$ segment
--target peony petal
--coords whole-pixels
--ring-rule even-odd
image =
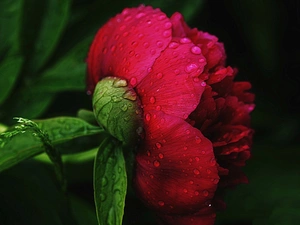
[[[150,73],[142,81],[137,87],[137,90],[143,104],[144,111],[153,110],[161,110],[167,114],[180,117],[186,119],[191,112],[195,109],[199,102],[206,85],[204,81],[199,79],[198,77],[202,72],[206,62],[201,52],[200,48],[191,43],[189,39],[185,38],[182,39],[178,38],[174,38],[169,45],[156,60]]]
[[[216,214],[214,213],[210,213],[212,214],[191,215],[181,216],[159,215],[160,218],[162,222],[159,224],[164,225],[207,225],[214,225],[215,217],[216,219]]]
[[[158,9],[154,9],[151,7],[142,5],[137,8],[124,9],[122,13],[111,19],[99,30],[92,44],[87,58],[88,70],[88,76],[87,80],[88,86],[88,90],[92,92],[97,82],[102,78],[106,76],[116,76],[126,78],[134,88],[148,73],[148,70],[153,64],[155,60],[168,45],[172,37],[172,24],[165,14]]]
[[[211,142],[202,135],[202,133],[180,118],[167,115],[160,111],[151,111],[146,113],[145,118],[145,125],[146,135],[142,145],[136,157],[136,168],[135,185],[140,198],[150,207],[160,213],[177,213],[181,214],[188,213],[194,213],[209,207],[207,204],[213,197],[219,180],[218,171],[212,148]]]

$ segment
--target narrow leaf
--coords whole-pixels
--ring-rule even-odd
[[[113,142],[114,140],[107,138],[102,143],[99,148],[95,161],[94,168],[94,196],[96,208],[97,217],[99,225],[121,225],[123,217],[124,211],[125,201],[127,186],[127,177],[126,173],[125,162],[122,151],[122,147]]]
[[[34,131],[30,130],[27,131],[17,132],[18,128],[14,128],[0,134],[0,172],[17,164],[44,151],[45,147]],[[40,129],[47,133],[53,145],[65,142],[75,138],[101,133],[103,130],[98,127],[89,124],[82,120],[77,118],[67,117],[60,117],[49,119],[36,121]]]

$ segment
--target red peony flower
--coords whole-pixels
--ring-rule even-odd
[[[226,56],[223,45],[215,36],[188,27],[180,13],[175,13],[169,18],[158,9],[142,6],[136,8],[124,9],[122,13],[111,19],[99,30],[91,46],[87,61],[88,67],[88,90],[92,93],[98,81],[107,76],[112,76],[126,79],[134,89],[140,99],[144,115],[144,123],[145,135],[137,152],[134,184],[137,194],[146,205],[157,213],[161,224],[196,225],[210,225],[214,223],[216,210],[223,207],[222,198],[224,188],[248,181],[240,169],[249,157],[253,131],[250,127],[250,118],[249,114],[253,109],[254,95],[246,91],[252,86],[247,82],[233,82],[237,70],[225,65]]]

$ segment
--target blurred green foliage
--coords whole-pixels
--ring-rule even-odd
[[[284,1],[265,0],[261,1],[247,0],[243,1],[229,0],[212,1],[198,0],[135,0],[129,1],[116,0],[0,0],[0,131],[13,123],[12,117],[18,116],[30,119],[67,115],[75,116],[79,108],[91,108],[91,99],[85,94],[85,60],[89,46],[96,32],[104,22],[126,7],[136,6],[142,3],[159,7],[169,15],[176,11],[182,12],[190,25],[216,35],[225,45],[228,63],[239,68],[238,80],[248,80],[254,85],[252,90],[256,95],[256,108],[252,115],[253,126],[256,131],[252,157],[245,170],[251,183],[247,185],[241,185],[226,196],[228,208],[225,212],[219,214],[217,224],[222,225],[258,225],[262,224],[281,225],[298,224],[300,212],[299,178],[300,94],[300,81],[299,77],[300,61],[300,4],[298,0]],[[88,157],[71,158],[66,163],[70,197],[68,203],[56,187],[54,180],[54,174],[49,164],[42,160],[29,160],[0,174],[1,183],[0,192],[0,220],[3,225],[23,224],[25,220],[29,224],[64,224],[96,224],[96,217],[93,202],[92,175],[93,159]],[[126,201],[124,225],[151,224],[151,216],[130,191]],[[72,209],[74,216],[66,217],[71,212],[64,212],[68,208]],[[90,141],[81,139],[79,146]],[[68,149],[68,145],[62,145],[61,149]]]

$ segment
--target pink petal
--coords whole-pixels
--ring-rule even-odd
[[[145,113],[145,126],[146,136],[142,146],[140,148],[136,157],[136,169],[135,184],[138,194],[145,204],[158,212],[165,213],[177,213],[181,214],[188,213],[194,213],[210,207],[207,203],[213,198],[219,180],[218,171],[213,151],[211,142],[203,136],[201,132],[190,125],[180,118],[167,115],[160,111],[151,111]]]
[[[137,87],[137,90],[142,102],[145,111],[152,110],[161,110],[167,114],[180,117],[186,119],[191,112],[195,109],[199,102],[206,85],[204,81],[199,79],[198,77],[202,72],[206,62],[201,52],[200,48],[196,46],[187,39],[173,38],[169,45],[156,60],[150,73],[142,81]]]
[[[126,78],[134,88],[149,72],[149,69],[153,64],[155,60],[167,46],[172,37],[172,25],[166,15],[158,9],[154,9],[151,7],[142,5],[137,8],[124,9],[122,13],[111,19],[99,30],[93,42],[89,52],[87,60],[88,68],[88,76],[87,80],[88,86],[88,90],[92,92],[97,82],[102,78],[106,76],[116,76]]]

